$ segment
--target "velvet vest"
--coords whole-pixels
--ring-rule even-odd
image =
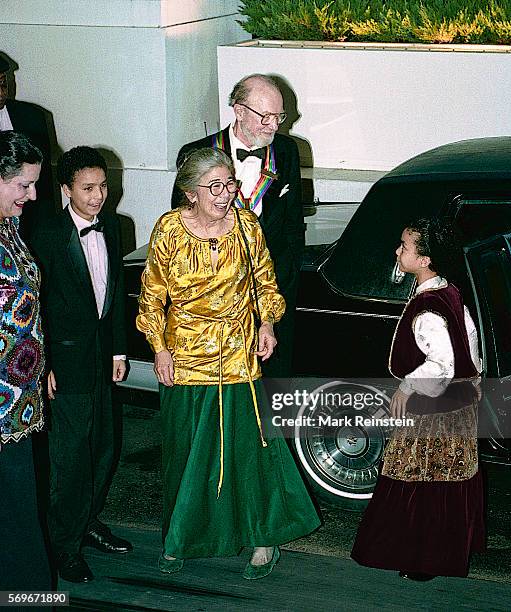
[[[398,324],[393,341],[389,363],[391,373],[398,378],[402,378],[425,362],[425,355],[417,346],[413,331],[413,325],[417,316],[425,312],[432,312],[439,315],[445,320],[454,352],[454,378],[444,394],[438,398],[431,398],[414,394],[413,401],[409,403],[408,410],[417,414],[437,412],[448,412],[470,403],[474,394],[473,384],[469,382],[465,384],[461,381],[477,377],[478,373],[471,358],[469,342],[464,319],[464,308],[460,293],[454,285],[449,284],[444,288],[427,290],[418,294],[408,303]]]

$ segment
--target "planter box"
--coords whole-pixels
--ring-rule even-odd
[[[449,142],[470,138],[511,134],[511,114],[509,102],[509,88],[511,81],[511,46],[455,45],[410,45],[370,43],[304,43],[258,40],[218,47],[219,105],[222,126],[232,121],[232,112],[225,102],[234,83],[243,76],[256,72],[272,74],[285,80],[296,97],[289,95],[285,109],[297,118],[289,133],[308,141],[312,150],[312,166],[339,169],[388,170],[416,154]]]

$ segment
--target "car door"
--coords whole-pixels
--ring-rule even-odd
[[[479,322],[481,346],[485,367],[486,376],[480,414],[480,438],[488,440],[489,444],[485,447],[487,452],[494,451],[504,457],[509,451],[509,439],[511,435],[511,255],[511,233],[494,236],[474,243],[465,248],[466,260],[476,300],[477,315]]]

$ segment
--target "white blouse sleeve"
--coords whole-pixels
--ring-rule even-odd
[[[432,397],[436,397],[442,394],[451,381],[454,375],[454,357],[452,345],[448,331],[446,322],[441,316],[431,312],[424,312],[416,317],[414,325],[414,336],[418,347],[426,356],[425,362],[406,376],[400,385],[400,389],[409,396],[414,392]],[[464,316],[471,357],[477,372],[482,372],[482,363],[479,357],[477,330],[466,305],[464,308]],[[481,379],[476,379],[475,384]]]
[[[479,356],[478,337],[477,331],[476,327],[467,307],[464,305],[464,316],[466,329],[468,337],[471,357],[475,367],[478,373],[481,373],[483,369],[482,361]]]
[[[400,390],[409,396],[414,392],[432,397],[436,397],[442,394],[454,376],[454,354],[445,319],[433,312],[424,312],[417,316],[414,323],[414,336],[418,347],[424,354],[426,358],[424,363],[408,374],[400,385]]]

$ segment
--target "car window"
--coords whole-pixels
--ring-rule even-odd
[[[395,274],[396,250],[400,243],[401,233],[406,224],[420,216],[435,216],[445,202],[445,186],[432,183],[388,183],[382,178],[371,190],[356,211],[320,271],[323,277],[334,291],[343,295],[372,300],[382,300],[392,302],[406,302],[410,296],[414,285],[414,275],[407,274],[396,282]]]
[[[482,240],[495,235],[511,232],[511,200],[508,198],[471,198],[463,197],[455,200],[456,213],[455,211],[456,224],[460,229],[464,238],[464,243],[470,243],[476,240]]]

